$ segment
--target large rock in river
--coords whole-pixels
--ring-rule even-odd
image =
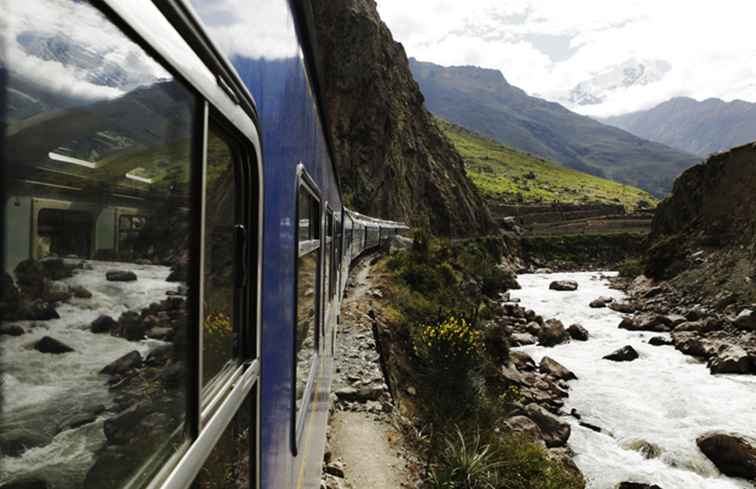
[[[747,374],[756,371],[756,359],[752,358],[742,347],[735,345],[730,345],[718,353],[714,356],[709,358],[709,367],[712,374]]]
[[[539,365],[539,371],[544,374],[550,375],[556,379],[565,380],[570,380],[577,379],[577,376],[572,372],[555,360],[547,356],[544,356]]]
[[[538,335],[539,344],[548,347],[557,345],[566,341],[570,338],[560,320],[551,319],[546,321],[543,327],[540,331]]]
[[[550,283],[549,289],[559,291],[574,291],[578,289],[578,282],[571,280],[557,280],[559,281],[554,281]]]
[[[749,479],[756,478],[756,440],[735,434],[718,432],[708,432],[697,438],[696,443],[701,450],[717,467],[723,474],[735,477],[741,477]]]
[[[749,309],[745,309],[740,312],[734,321],[735,326],[740,329],[747,330],[756,331],[756,312]]]
[[[65,344],[58,340],[49,336],[44,336],[33,345],[34,349],[42,353],[59,354],[66,353],[75,351],[74,349]]]
[[[602,296],[592,301],[589,305],[589,307],[594,308],[605,308],[608,304],[613,302],[613,297]]]
[[[137,280],[137,276],[134,272],[130,271],[124,271],[112,270],[106,272],[106,278],[108,281],[121,282],[129,282]]]
[[[605,359],[618,362],[625,361],[632,361],[638,358],[640,356],[635,349],[629,345],[627,345],[603,357]]]
[[[589,336],[588,332],[582,325],[578,324],[572,324],[567,328],[567,332],[572,339],[579,341],[587,341]]]
[[[571,428],[569,424],[561,421],[542,407],[532,402],[525,407],[525,414],[537,424],[543,434],[547,447],[551,448],[565,445],[571,433]]]

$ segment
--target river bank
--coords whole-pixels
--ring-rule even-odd
[[[751,488],[750,482],[721,475],[716,466],[697,446],[696,439],[709,431],[733,432],[748,436],[756,436],[756,415],[752,408],[756,400],[756,378],[748,376],[711,375],[704,364],[668,346],[654,346],[648,343],[654,335],[668,339],[675,334],[631,330],[617,328],[624,317],[622,313],[606,308],[589,307],[590,303],[601,295],[621,303],[626,297],[624,292],[611,288],[606,274],[586,273],[530,274],[517,276],[522,289],[512,292],[512,297],[520,300],[521,305],[535,310],[544,317],[558,319],[564,324],[579,323],[588,332],[588,341],[572,341],[548,347],[533,344],[517,348],[539,362],[545,355],[553,358],[575,374],[578,380],[569,380],[570,396],[565,399],[561,418],[573,428],[569,444],[576,454],[575,461],[586,477],[588,489],[611,489],[625,480],[656,485],[665,489]],[[639,358],[629,362],[613,362],[602,358],[626,345],[637,351]],[[550,283],[556,280],[573,280],[579,285],[576,291],[549,290]],[[581,419],[566,414],[574,411]]]

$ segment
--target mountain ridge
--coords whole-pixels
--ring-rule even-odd
[[[701,101],[688,97],[675,97],[650,109],[606,118],[601,121],[625,130],[638,136],[703,156],[721,152],[756,140],[756,104],[737,99],[729,102],[716,98],[708,98]]]
[[[591,118],[574,113],[557,103],[530,96],[522,89],[509,84],[498,70],[467,66],[446,67],[410,58],[410,68],[423,93],[427,108],[436,115],[493,139],[502,144],[540,156],[577,170],[640,187],[660,197],[670,190],[675,177],[698,160],[696,156],[680,152],[669,147],[642,139],[618,128],[605,125]]]

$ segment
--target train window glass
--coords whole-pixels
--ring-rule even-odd
[[[327,297],[329,301],[333,298],[333,287],[335,275],[334,272],[334,251],[335,245],[333,237],[334,214],[332,210],[328,207],[326,217],[326,236],[325,261],[326,259],[325,267],[327,275],[326,274],[324,285],[327,292]]]
[[[313,366],[318,349],[320,278],[321,209],[318,199],[309,191],[308,187],[301,185],[299,189],[298,204],[299,233],[296,290],[297,295],[296,302],[295,361],[295,406],[298,420],[304,404],[307,387],[313,372]]]
[[[87,1],[38,0],[6,3],[3,10],[5,48],[2,63],[9,103],[4,126],[7,152],[3,155],[4,237],[1,323],[14,335],[0,338],[0,371],[2,383],[0,486],[35,486],[62,489],[117,488],[146,479],[184,443],[189,321],[187,270],[195,268],[190,248],[195,220],[192,167],[198,159],[192,149],[199,103],[195,95]],[[119,257],[118,248],[126,240],[128,252]],[[120,219],[122,209],[130,211]]]
[[[240,173],[232,140],[216,127],[211,126],[208,133],[205,193],[205,227],[204,260],[202,369],[203,385],[207,385],[213,377],[221,378],[220,373],[230,370],[237,364],[238,334],[237,293],[234,281],[234,262],[235,254],[234,225],[240,224],[239,187],[238,177]]]

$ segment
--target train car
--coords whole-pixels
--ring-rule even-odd
[[[3,264],[0,337],[0,488],[290,488],[319,487],[339,310],[351,263],[408,227],[363,215],[345,208],[321,109],[311,11],[307,2],[276,0],[224,1],[74,0],[13,1],[6,3],[1,21],[0,96],[3,123],[1,179]]]

